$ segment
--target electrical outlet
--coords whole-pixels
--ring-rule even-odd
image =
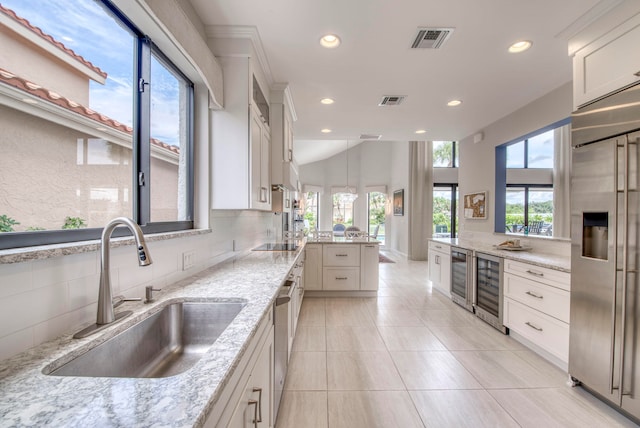
[[[185,271],[191,268],[195,265],[195,251],[191,250],[191,251],[184,252],[182,256],[182,270]]]

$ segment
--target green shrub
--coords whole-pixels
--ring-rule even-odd
[[[62,229],[78,229],[87,227],[86,223],[85,222],[82,218],[78,217],[69,217],[69,216],[65,218],[64,226],[63,224]]]
[[[13,232],[14,230],[13,226],[21,224],[14,219],[3,214],[4,215],[0,215],[0,232]]]

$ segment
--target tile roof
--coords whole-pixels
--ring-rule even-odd
[[[87,107],[73,101],[53,91],[51,91],[1,68],[0,69],[0,83],[4,83],[32,95],[93,120],[103,125],[130,134],[134,133],[132,128]],[[151,144],[177,154],[181,153],[179,147],[170,145],[154,138],[150,138]]]
[[[98,74],[105,78],[106,78],[108,74],[81,56],[77,54],[71,49],[67,47],[62,43],[58,41],[51,36],[43,32],[40,28],[33,25],[26,19],[19,16],[12,10],[5,7],[0,4],[0,12],[17,22],[54,46],[63,51]]]

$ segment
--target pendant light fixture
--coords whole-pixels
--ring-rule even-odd
[[[347,193],[351,195],[351,199],[352,201],[358,197],[358,195],[356,191],[349,186],[349,139],[345,142],[347,143],[346,156],[346,181],[345,192],[343,193]]]

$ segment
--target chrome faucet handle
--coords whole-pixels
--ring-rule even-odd
[[[151,303],[154,301],[153,294],[154,291],[160,291],[163,289],[156,289],[152,287],[154,286],[146,286],[145,289],[145,296],[146,298],[144,302],[146,304]]]
[[[112,300],[113,307],[115,308],[119,306],[125,302],[132,301],[140,301],[143,299],[141,298],[126,298],[126,297],[122,295],[117,295],[119,296],[115,296]]]

